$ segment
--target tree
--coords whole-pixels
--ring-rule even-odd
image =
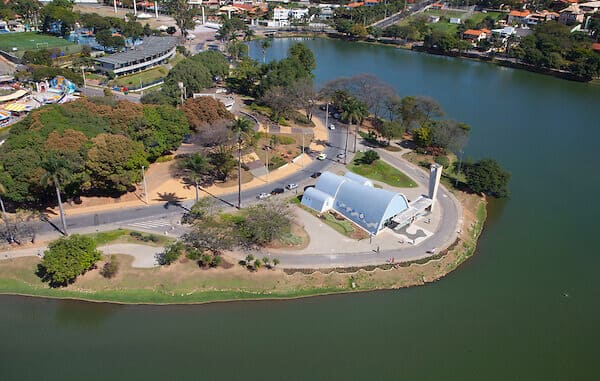
[[[50,154],[42,164],[42,166],[45,171],[41,178],[41,185],[54,186],[55,188],[60,214],[60,217],[63,231],[62,232],[65,236],[68,235],[67,226],[61,198],[61,183],[66,182],[72,174],[69,168],[69,164],[65,159],[54,154]]]
[[[123,192],[128,190],[132,184],[141,180],[141,170],[142,166],[148,166],[144,149],[142,144],[134,141],[122,135],[101,134],[92,139],[92,145],[88,152],[88,157],[86,163],[86,168],[90,176],[90,187],[101,189],[111,192]]]
[[[209,72],[213,79],[221,78],[225,78],[229,73],[229,63],[226,58],[221,52],[217,51],[204,51],[192,56],[192,60],[204,66]]]
[[[468,186],[476,193],[484,193],[491,196],[499,198],[507,197],[509,195],[508,188],[508,184],[511,177],[510,173],[501,168],[498,162],[492,159],[483,159],[472,164],[467,163],[463,166]]]
[[[192,58],[187,58],[180,62],[170,71],[165,80],[162,90],[165,94],[176,101],[181,98],[182,91],[179,87],[179,82],[182,82],[184,86],[188,97],[192,97],[193,93],[199,92],[203,89],[211,87],[213,83],[212,77],[209,70],[205,66],[200,64]]]
[[[194,11],[189,5],[188,0],[165,0],[165,4],[167,8],[173,16],[177,25],[180,30],[183,37],[186,38],[188,34],[187,30],[194,28],[194,20],[193,22]]]
[[[368,34],[367,30],[364,25],[356,24],[355,24],[351,27],[350,34],[350,35],[356,38],[365,38]]]
[[[297,59],[301,64],[307,73],[311,73],[316,67],[316,61],[313,52],[305,45],[301,43],[296,43],[291,46],[288,51],[288,57],[293,57]]]
[[[336,30],[340,33],[348,35],[351,33],[352,28],[355,24],[351,21],[346,19],[339,18],[334,19],[334,25]]]
[[[185,249],[185,244],[179,240],[175,242],[171,243],[166,246],[163,252],[157,254],[157,262],[161,265],[169,265],[175,262],[181,255]]]
[[[280,260],[278,258],[274,258],[273,261],[273,267],[274,267],[280,264]]]
[[[291,226],[291,213],[287,204],[279,202],[270,202],[266,203],[261,203],[247,207],[244,211],[244,217],[238,226],[241,236],[242,244],[246,246],[264,246],[276,239],[281,238],[284,234],[289,233]]]
[[[341,118],[351,125],[356,124],[355,138],[354,143],[354,152],[356,152],[357,141],[358,135],[358,125],[360,125],[368,115],[368,110],[366,104],[365,104],[354,97],[350,97],[341,105],[342,111]]]
[[[247,56],[248,52],[248,46],[244,43],[241,41],[235,40],[231,40],[227,45],[227,52],[235,61],[239,61],[243,57]]]
[[[241,157],[242,145],[244,142],[248,142],[252,139],[251,135],[253,134],[253,126],[251,121],[243,117],[239,117],[232,126],[232,130],[233,130],[236,136],[237,145],[238,153],[237,163],[238,175],[238,209],[241,208]]]
[[[263,57],[263,64],[266,63],[266,51],[272,44],[271,39],[267,38],[264,38],[261,42],[261,46]]]
[[[457,154],[466,144],[470,127],[465,124],[450,120],[442,120],[434,122],[431,128],[431,140],[433,145],[444,149]]]
[[[187,99],[182,108],[186,115],[191,128],[195,131],[199,131],[210,127],[211,124],[221,120],[233,120],[234,116],[228,111],[223,103],[218,100],[211,97],[197,97],[199,98]]]
[[[115,50],[119,50],[125,46],[125,39],[121,36],[114,36],[110,29],[104,29],[98,32],[97,31],[95,38],[98,43],[106,48],[114,49]]]
[[[431,129],[427,126],[424,126],[417,128],[412,131],[413,139],[414,143],[419,147],[423,148],[424,147],[429,147],[431,144],[432,140],[431,133]]]
[[[231,151],[228,147],[220,146],[216,150],[209,153],[208,156],[210,163],[213,165],[215,178],[223,182],[226,182],[229,176],[235,167],[236,165],[236,160],[232,157]]]
[[[375,125],[375,129],[381,136],[387,140],[387,145],[390,145],[391,139],[399,137],[404,133],[404,129],[400,122],[396,120],[394,121],[387,121],[387,120]]]
[[[3,215],[3,222],[0,226],[0,238],[9,243],[15,243],[20,245],[26,242],[29,242],[33,243],[35,239],[35,222],[40,220],[39,213],[26,210],[17,210],[16,213]]]
[[[301,78],[286,88],[289,99],[294,106],[294,107],[303,109],[308,120],[311,121],[313,116],[312,111],[316,95],[313,85],[312,79],[308,78]]]
[[[73,3],[69,0],[54,0],[45,6],[41,11],[42,21],[42,30],[47,33],[63,36],[67,36],[69,34],[77,19],[76,14],[72,11]]]
[[[40,275],[43,281],[49,282],[51,287],[65,286],[75,281],[76,277],[93,268],[95,264],[100,258],[101,254],[96,248],[96,242],[91,238],[81,235],[75,234],[69,237],[63,237],[50,243],[38,268],[38,275]]]
[[[361,158],[361,163],[368,165],[370,165],[376,161],[380,158],[378,153],[376,151],[372,150],[367,150]]]
[[[182,159],[179,163],[180,168],[185,171],[184,172],[187,179],[195,185],[195,199],[197,203],[199,200],[199,188],[200,184],[208,183],[212,182],[212,177],[213,167],[208,158],[204,155],[200,153],[193,153],[193,154]]]
[[[234,247],[236,238],[236,232],[227,224],[214,218],[210,218],[203,221],[195,221],[189,232],[182,236],[182,241],[191,247],[204,252],[209,252],[217,256],[225,250],[229,250]]]
[[[103,267],[101,273],[103,277],[110,279],[110,278],[114,278],[118,272],[119,268],[119,263],[116,257],[112,256],[111,256],[109,261],[106,262]]]

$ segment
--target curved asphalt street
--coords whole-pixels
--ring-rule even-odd
[[[345,253],[341,246],[339,254],[277,254],[282,266],[288,268],[322,268],[376,265],[388,262],[392,257],[398,262],[424,258],[431,255],[425,251],[435,247],[438,251],[445,248],[455,240],[461,225],[462,213],[460,204],[448,190],[440,185],[436,207],[442,209],[441,220],[437,231],[429,238],[419,245],[377,252]],[[69,232],[93,228],[99,228],[103,225],[122,225],[147,219],[179,219],[192,204],[193,200],[176,203],[169,203],[129,208],[84,215],[68,216],[67,220]],[[343,152],[346,134],[342,127],[334,131],[329,131],[329,141],[325,150],[329,158],[323,161],[315,160],[303,169],[287,177],[242,192],[242,206],[256,200],[256,195],[262,192],[268,193],[274,188],[290,183],[295,183],[305,186],[316,182],[309,176],[314,172],[322,172],[330,166],[338,153]],[[421,184],[428,184],[429,175],[423,170],[384,150],[378,150],[380,157]],[[59,218],[54,218],[48,223],[40,223],[38,234],[46,234],[57,231],[52,225],[60,226]],[[232,206],[237,203],[237,192],[218,197]],[[239,260],[246,256],[242,253],[238,253]]]

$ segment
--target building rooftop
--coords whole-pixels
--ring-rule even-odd
[[[143,39],[143,43],[134,49],[128,50],[126,52],[118,53],[103,57],[97,58],[95,61],[112,64],[126,64],[130,62],[136,61],[168,51],[177,45],[177,37],[164,37],[150,36]]]

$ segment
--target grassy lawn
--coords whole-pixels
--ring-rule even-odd
[[[348,163],[347,168],[351,171],[367,178],[385,183],[391,186],[405,188],[415,187],[418,185],[411,178],[390,165],[381,160],[378,160],[369,165],[360,163],[360,159],[364,153],[358,152],[350,163]]]
[[[259,158],[264,163],[266,163],[267,152],[263,147],[270,146],[271,148],[269,154],[269,169],[272,170],[276,169],[290,162],[301,153],[302,138],[302,134],[269,134],[269,139],[267,139],[266,133],[259,133],[260,137],[257,143],[257,148],[255,152]],[[277,136],[278,141],[277,145],[273,145],[271,139],[273,136]],[[308,146],[311,136],[305,136],[305,145]]]
[[[304,210],[310,213],[341,234],[353,239],[361,240],[369,237],[369,234],[352,222],[344,218],[336,219],[331,213],[327,212],[320,214],[313,210],[301,204],[301,196],[298,196],[291,199],[290,202],[299,206]]]
[[[62,49],[68,52],[72,52],[76,51],[76,44],[70,42],[62,38],[41,34],[34,32],[24,32],[20,33],[12,33],[0,34],[0,50],[5,50],[12,53],[12,48],[15,47],[22,52],[28,50],[37,50],[45,48],[59,47],[62,48],[72,47],[74,49]],[[37,45],[42,43],[45,45]]]
[[[448,33],[453,34],[457,33],[458,28],[458,24],[451,24],[448,22],[444,22],[440,21],[440,22],[433,24],[428,24],[430,25],[432,30],[434,31],[438,31],[444,33]]]
[[[109,243],[134,243],[143,244],[151,246],[163,246],[174,240],[171,238],[156,234],[145,233],[124,229],[118,229],[116,230],[87,234],[85,235],[95,239],[98,246],[105,245]]]
[[[137,87],[141,84],[147,84],[149,83],[165,77],[168,73],[168,70],[164,66],[159,66],[135,74],[119,77],[110,82],[116,86],[127,87]]]

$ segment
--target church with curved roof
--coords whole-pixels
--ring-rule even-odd
[[[387,223],[391,221],[393,217],[401,213],[409,208],[408,200],[402,194],[374,187],[372,181],[349,171],[343,177],[329,172],[324,172],[319,178],[315,186],[307,189],[302,198],[302,204],[318,212],[323,212],[333,209],[371,234],[376,234],[386,227]]]

